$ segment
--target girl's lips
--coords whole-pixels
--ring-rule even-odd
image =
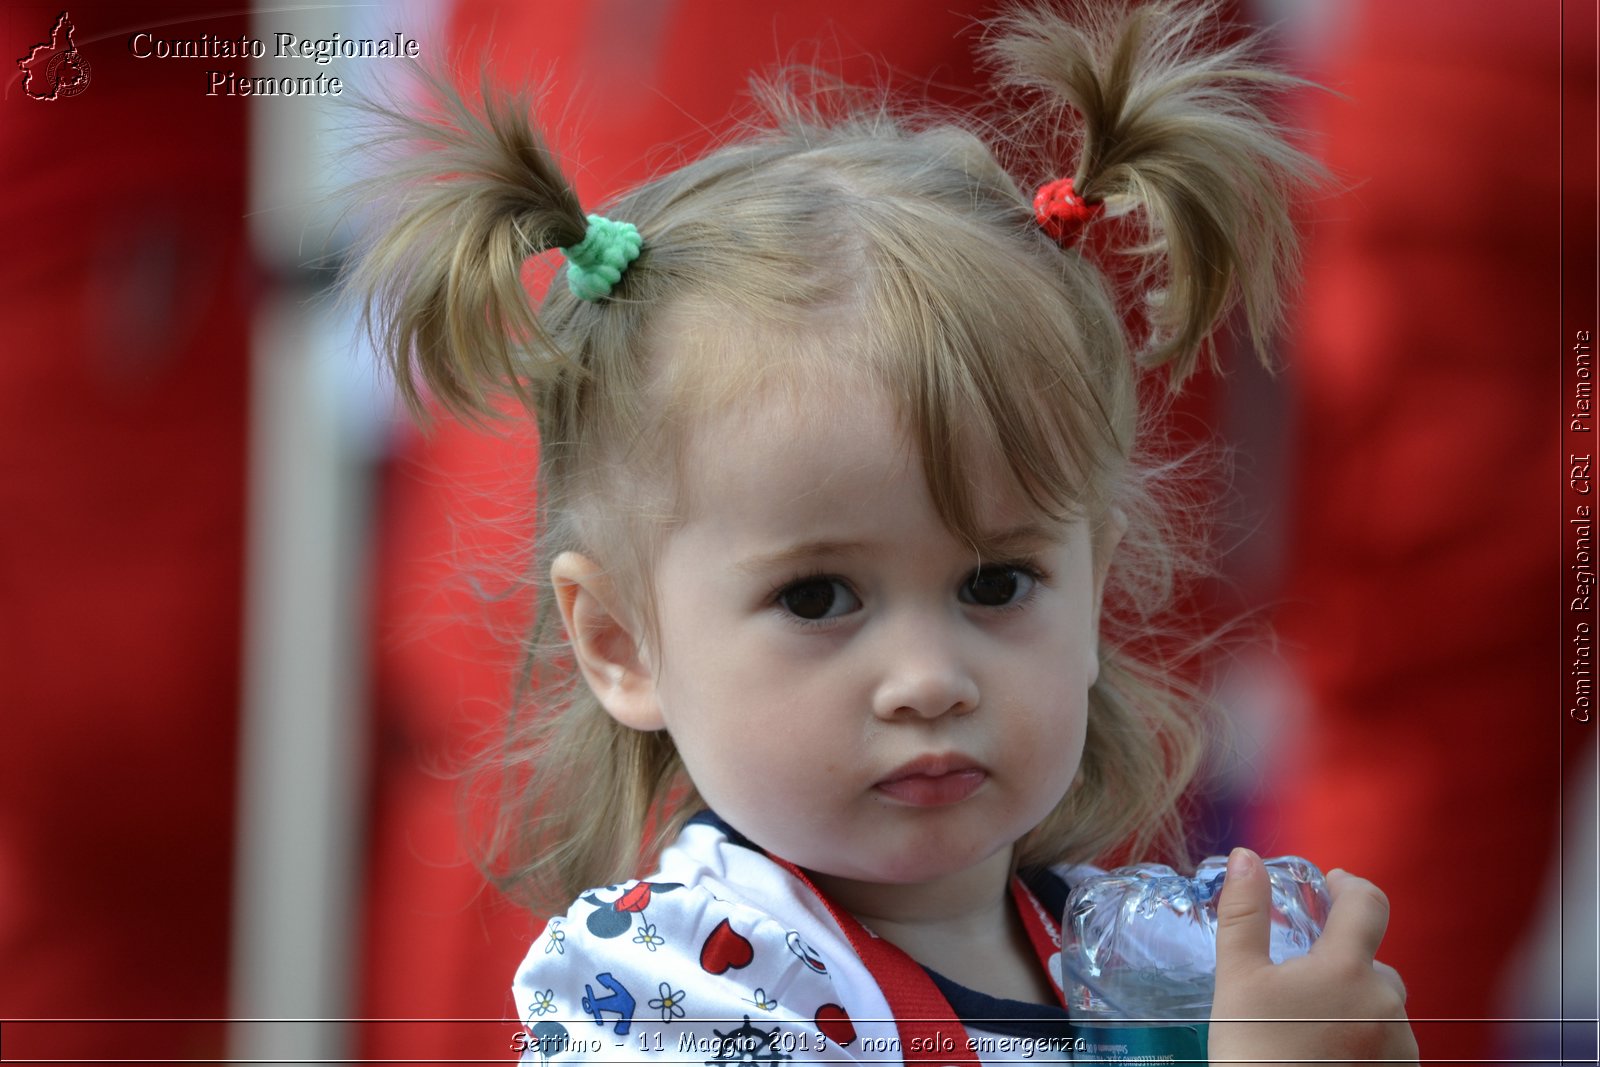
[[[874,785],[878,791],[905,804],[918,807],[934,807],[957,803],[972,795],[987,780],[987,771],[964,757],[923,757],[904,765]]]

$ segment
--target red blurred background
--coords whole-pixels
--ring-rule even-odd
[[[1549,1053],[1552,1032],[1477,1021],[1562,1012],[1525,961],[1544,939],[1564,783],[1590,781],[1592,749],[1559,740],[1555,488],[1542,477],[1558,456],[1557,271],[1563,245],[1593,243],[1592,185],[1562,181],[1562,115],[1594,115],[1595,43],[1550,2],[1517,12],[1479,0],[1282,1],[1238,12],[1276,25],[1284,54],[1337,94],[1305,94],[1296,115],[1339,187],[1307,208],[1306,290],[1281,344],[1286,373],[1270,381],[1242,367],[1193,389],[1176,416],[1240,449],[1238,543],[1225,562],[1242,604],[1273,609],[1282,653],[1239,664],[1225,689],[1253,743],[1211,804],[1201,844],[1297,853],[1374,878],[1390,894],[1395,916],[1382,955],[1406,976],[1415,1018],[1430,1060]],[[254,597],[253,468],[264,307],[315,303],[329,274],[261,236],[262,108],[321,137],[314,102],[207,98],[198,65],[132,59],[125,38],[137,28],[234,36],[294,25],[291,14],[219,16],[197,3],[97,3],[70,11],[93,79],[81,96],[45,102],[8,83],[2,123],[5,353],[0,370],[0,1016],[8,1058],[214,1058],[241,1047],[222,1020],[240,1013],[239,804]],[[503,568],[521,562],[535,445],[515,428],[488,435],[445,420],[426,437],[397,422],[353,461],[372,504],[354,507],[360,573],[351,578],[351,737],[347,905],[334,925],[340,950],[301,961],[309,975],[344,957],[325,1015],[353,1019],[331,1046],[359,1057],[447,1060],[506,1056],[519,1012],[508,984],[538,921],[500,900],[466,859],[455,766],[500,720],[527,606]],[[751,70],[798,59],[965,106],[980,83],[970,53],[988,3],[694,2],[461,3],[391,8],[387,29],[417,33],[427,59],[464,55],[508,82],[550,76],[563,144],[589,204],[705,147],[725,128]],[[59,8],[8,4],[0,28],[14,57],[46,37]],[[115,1028],[21,1019],[173,1020]]]

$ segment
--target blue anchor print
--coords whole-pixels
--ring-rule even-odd
[[[605,1025],[603,1013],[609,1012],[618,1014],[618,1019],[614,1026],[614,1032],[621,1037],[627,1035],[636,1006],[635,998],[614,977],[609,971],[596,974],[596,981],[608,990],[611,995],[597,999],[589,983],[584,986],[585,994],[581,1002],[583,1009],[592,1015],[597,1025]]]

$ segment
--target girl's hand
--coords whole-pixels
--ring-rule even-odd
[[[1374,884],[1338,869],[1327,878],[1333,904],[1324,932],[1306,955],[1275,965],[1270,961],[1270,887],[1265,867],[1257,854],[1242,848],[1233,851],[1218,905],[1216,986],[1209,1032],[1209,1057],[1214,1065],[1231,1061],[1352,1060],[1417,1060],[1419,1049],[1404,1012],[1405,989],[1396,970],[1374,960],[1388,920],[1388,900]],[[1228,1022],[1241,1019],[1302,1021]]]

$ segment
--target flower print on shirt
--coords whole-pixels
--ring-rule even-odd
[[[670,1023],[673,1019],[684,1017],[685,1011],[682,1005],[685,999],[684,991],[674,991],[668,982],[661,982],[658,987],[659,997],[653,998],[648,1002],[650,1007],[660,1010],[662,1023]]]
[[[660,936],[655,925],[650,923],[644,923],[641,928],[632,939],[634,943],[641,944],[649,951],[653,952],[666,943],[664,938]]]
[[[778,1001],[769,997],[763,988],[758,987],[754,990],[752,998],[743,998],[745,1003],[749,1003],[762,1011],[771,1012],[779,1007]]]

